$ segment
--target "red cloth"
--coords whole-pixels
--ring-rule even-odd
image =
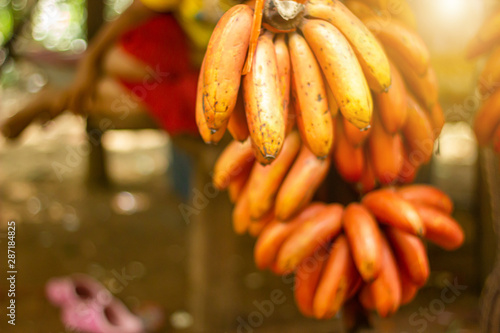
[[[195,105],[198,70],[191,65],[188,41],[186,36],[172,14],[161,14],[125,33],[120,40],[120,44],[125,51],[148,65],[147,70],[152,73],[152,79],[136,82],[127,82],[122,79],[122,84],[134,94],[140,98],[163,128],[172,135],[186,133],[199,136],[195,120]]]

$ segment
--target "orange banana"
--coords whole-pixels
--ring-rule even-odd
[[[243,168],[238,174],[231,178],[228,187],[228,191],[229,197],[231,202],[235,203],[238,199],[248,181],[251,171],[253,167],[253,164],[249,164]]]
[[[201,68],[200,73],[198,80],[197,87],[196,103],[195,110],[195,118],[197,126],[201,136],[205,143],[212,144],[216,144],[221,140],[225,133],[227,125],[227,122],[224,124],[216,131],[211,130],[208,126],[204,115],[203,104],[203,75],[205,66],[203,61]]]
[[[488,144],[492,139],[495,131],[497,127],[500,123],[500,90],[498,90],[488,98],[483,104],[477,112],[474,124],[474,130],[479,144],[484,145]]]
[[[409,154],[418,154],[422,161],[426,163],[430,161],[434,148],[434,135],[430,121],[428,116],[415,99],[410,95],[408,95],[408,112],[407,121],[402,131],[405,139],[406,144],[409,149]]]
[[[347,139],[352,146],[357,147],[363,144],[368,136],[369,136],[371,132],[370,128],[363,130],[358,129],[358,128],[349,122],[343,117],[340,118],[342,118],[342,122],[343,130],[345,134]]]
[[[344,303],[354,297],[358,292],[363,284],[363,280],[357,270],[355,265],[351,265],[349,273],[348,271],[348,276],[350,276],[348,279],[349,283],[348,284],[347,292],[345,296],[343,301]]]
[[[291,81],[291,63],[289,51],[285,38],[285,34],[279,34],[276,38],[274,42],[276,56],[278,69],[280,89],[282,95],[283,105],[283,111],[285,122],[285,127],[288,128],[288,119],[290,99]]]
[[[323,203],[312,203],[307,207],[293,219],[287,222],[282,222],[277,220],[268,225],[259,236],[254,248],[254,259],[256,264],[259,269],[270,268],[275,261],[279,250],[282,244],[295,229],[303,223],[317,215],[317,214],[326,207]]]
[[[252,165],[254,161],[254,157],[251,146],[250,139],[242,143],[237,141],[233,141],[226,147],[217,160],[214,167],[213,180],[215,187],[221,190],[227,188],[232,179],[236,177],[250,165]]]
[[[396,312],[401,303],[401,298],[402,294],[401,285],[398,268],[394,256],[386,239],[382,236],[382,269],[378,278],[374,282],[369,285],[374,302],[375,307],[378,313],[382,317],[386,317]]]
[[[386,93],[381,93],[376,95],[376,101],[378,108],[378,113],[386,131],[392,134],[400,130],[405,125],[407,114],[407,97],[406,88],[402,77],[397,68],[391,63],[392,84]]]
[[[500,84],[500,47],[497,47],[492,53],[489,57],[487,62],[484,67],[478,79],[478,88],[480,93],[483,97],[488,96],[493,93],[497,90]]]
[[[361,178],[357,185],[357,189],[359,193],[364,194],[369,192],[373,190],[377,185],[377,180],[370,160],[368,157],[368,149],[364,149],[365,151],[365,156],[364,161],[365,159],[364,167]]]
[[[399,230],[395,228],[386,228],[386,234],[388,239],[392,246],[398,260],[399,268],[404,271],[414,284],[421,286],[425,284],[429,276],[430,270],[429,263],[426,250],[424,245],[418,237]]]
[[[282,151],[276,160],[272,164],[265,166],[260,164],[256,164],[253,169],[248,182],[249,202],[250,215],[252,219],[259,219],[269,212],[273,205],[279,189],[288,171],[292,165],[301,147],[301,142],[297,132],[291,132],[286,139]]]
[[[295,87],[298,103],[297,124],[302,137],[304,141],[313,153],[320,158],[326,157],[330,152],[333,142],[333,131],[332,118],[329,109],[324,83],[321,75],[321,71],[315,58],[305,39],[296,32],[289,34],[289,46]]]
[[[412,183],[415,179],[418,168],[422,162],[422,161],[416,158],[415,155],[419,155],[415,152],[409,153],[407,146],[406,148],[402,142],[403,159],[403,163],[400,172],[398,176],[398,182],[404,184]]]
[[[437,139],[439,136],[445,123],[445,116],[443,112],[443,110],[440,104],[436,103],[430,112],[430,121],[431,123],[434,136]]]
[[[283,244],[278,254],[277,261],[278,268],[282,272],[289,272],[295,269],[299,263],[312,254],[318,249],[323,246],[340,232],[341,226],[341,219],[343,208],[340,204],[330,204],[314,217],[309,219],[298,227],[286,240]]]
[[[359,204],[353,203],[346,207],[342,220],[343,222],[343,228],[348,240],[357,269],[365,282],[372,282],[379,274],[381,269],[382,255],[381,248],[380,231],[377,222],[370,212],[363,206]]]
[[[425,230],[424,237],[441,247],[447,250],[453,250],[461,246],[464,240],[464,233],[460,225],[451,217],[435,208],[418,205],[415,207],[425,226]]]
[[[404,186],[397,189],[397,193],[404,199],[412,203],[422,205],[428,206],[436,208],[440,210],[446,214],[451,214],[453,210],[453,202],[445,193],[438,189],[432,186],[426,185],[407,185],[409,186]]]
[[[398,66],[409,88],[417,99],[425,108],[430,109],[438,102],[439,86],[438,79],[434,70],[430,65],[426,73],[422,76],[415,71],[409,64],[405,63],[403,64],[399,64]]]
[[[228,122],[227,128],[233,138],[238,141],[245,141],[249,135],[249,131],[243,102],[243,98],[241,88],[240,90],[236,104]]]
[[[500,124],[499,127],[498,125],[494,134],[493,143],[493,145],[495,152],[500,154]]]
[[[242,191],[237,201],[232,213],[232,222],[235,233],[239,234],[243,234],[247,231],[249,226],[251,222],[249,211],[249,200],[248,196],[249,192],[248,190],[248,186],[245,186]]]
[[[325,260],[329,257],[325,250],[321,249],[318,253],[318,255],[306,258],[297,268],[295,273],[294,288],[294,295],[296,303],[301,313],[309,317],[314,317],[313,307],[313,303],[319,281],[324,268]]]
[[[330,250],[330,255],[326,262],[314,297],[313,308],[314,316],[318,319],[324,319],[333,317],[340,309],[349,291],[349,287],[355,277],[349,273],[356,269],[349,249],[349,245],[344,235],[340,235],[334,242]]]
[[[403,271],[400,270],[400,277],[402,290],[401,305],[404,305],[409,303],[413,300],[416,295],[418,291],[418,288]]]
[[[379,222],[392,226],[416,235],[420,235],[424,234],[425,230],[424,224],[417,211],[410,203],[403,199],[396,193],[392,190],[388,189],[382,189],[366,194],[362,200],[362,204],[376,217]]]
[[[378,93],[382,92],[387,90],[391,84],[391,74],[388,59],[382,47],[373,35],[363,23],[346,7],[338,0],[309,0],[306,4],[305,12],[307,16],[324,20],[330,23],[340,30],[352,46],[366,78],[368,84],[371,89]]]
[[[283,115],[283,108],[282,95],[279,86],[279,78],[275,50],[271,35],[267,32],[259,37],[256,51],[253,60],[253,64],[252,71],[243,78],[244,99],[246,115],[251,138],[260,157],[259,161],[268,161],[268,164],[277,157],[282,147],[285,135],[285,121]]]
[[[375,310],[375,301],[371,291],[370,284],[365,284],[363,285],[362,285],[361,289],[358,295],[358,298],[363,307],[368,310]]]
[[[363,147],[353,147],[348,141],[343,129],[340,117],[337,118],[336,125],[336,137],[334,150],[333,154],[336,167],[339,174],[348,182],[358,182],[361,178],[365,163],[364,158]]]
[[[380,41],[384,46],[388,55],[396,65],[407,64],[416,71],[417,75],[425,75],[428,69],[430,57],[429,52],[425,44],[418,34],[408,28],[403,24],[397,21],[378,18],[370,18],[363,21],[365,24]]]
[[[403,164],[403,156],[401,138],[399,134],[392,135],[386,132],[378,116],[375,114],[370,137],[368,142],[369,148],[370,162],[372,165],[376,176],[381,184],[391,184],[397,179]]]
[[[251,219],[248,228],[248,232],[251,236],[256,237],[263,231],[263,229],[273,221],[275,217],[274,214],[274,210],[271,209],[266,215],[261,218],[257,220],[255,220]]]
[[[236,104],[241,78],[242,71],[250,38],[250,31],[253,15],[252,9],[246,5],[241,4],[233,7],[226,12],[219,21],[213,32],[208,45],[204,60],[205,64],[203,75],[204,79],[203,86],[203,98],[202,102],[204,115],[209,128],[215,130],[220,129],[228,120]]]
[[[314,194],[325,178],[328,172],[330,164],[330,159],[321,160],[316,157],[306,146],[302,146],[301,150],[297,158],[289,172],[285,178],[280,188],[276,198],[276,216],[281,220],[287,220],[295,214],[312,200]]]
[[[467,56],[469,59],[474,58],[488,52],[491,48],[495,46],[500,39],[500,9],[498,9],[488,18],[479,30],[475,37],[472,39],[467,48]]]
[[[341,111],[345,118],[359,128],[364,129],[370,124],[373,106],[371,94],[363,72],[354,52],[349,43],[340,31],[330,23],[320,20],[304,20],[300,28],[314,53],[323,71],[337,103]]]
[[[364,20],[372,17],[376,17],[377,16],[377,12],[370,6],[361,1],[353,0],[348,0],[346,1],[345,2],[345,6],[355,15],[361,20]]]

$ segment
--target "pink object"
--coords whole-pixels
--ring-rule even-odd
[[[48,281],[46,285],[46,294],[50,302],[57,306],[65,306],[74,304],[78,302],[87,301],[97,302],[104,305],[110,303],[113,297],[109,291],[99,282],[90,276],[82,274],[74,274],[69,277],[54,278]]]
[[[81,332],[94,333],[140,333],[145,331],[141,319],[130,312],[122,302],[112,296],[110,292],[100,283],[96,280],[86,275],[80,274],[76,274],[68,277],[50,279],[46,286],[46,293],[50,302],[62,308],[62,321],[67,327]]]
[[[130,312],[120,301],[113,299],[110,304],[105,306],[95,303],[81,303],[75,306],[63,308],[62,315],[62,319],[67,328],[83,332],[94,333],[139,333],[144,332],[141,320]]]

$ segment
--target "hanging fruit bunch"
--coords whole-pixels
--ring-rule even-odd
[[[200,74],[196,110],[198,126],[203,139],[208,143],[217,143],[228,129],[235,140],[242,141],[250,137],[257,161],[265,166],[277,158],[282,149],[286,134],[297,127],[303,142],[315,156],[322,160],[330,158],[345,181],[358,184],[360,192],[366,192],[374,188],[377,182],[383,185],[398,182],[411,182],[420,166],[430,160],[434,143],[444,123],[443,113],[437,100],[437,79],[429,63],[429,54],[424,43],[412,28],[414,21],[405,1],[399,0],[398,15],[381,17],[384,1],[347,1],[345,5],[337,0],[311,0],[304,3],[274,0],[255,1],[255,10],[244,4],[233,7],[221,18],[211,38]]]
[[[463,243],[464,234],[459,224],[449,216],[454,208],[451,201],[441,190],[425,185],[409,185],[398,188],[391,187],[370,192],[361,199],[361,203],[351,202],[346,208],[338,204],[313,201],[313,197],[328,171],[331,159],[318,159],[301,141],[298,132],[292,132],[286,137],[281,153],[272,164],[265,166],[255,161],[251,141],[240,142],[234,141],[224,150],[215,165],[213,179],[215,186],[220,189],[228,189],[231,200],[236,203],[233,213],[233,228],[237,234],[247,233],[258,238],[254,251],[256,265],[261,269],[270,269],[277,274],[295,273],[295,294],[298,307],[305,315],[323,319],[333,317],[347,300],[356,297],[367,310],[376,310],[382,316],[393,314],[399,306],[408,303],[425,283],[429,274],[428,258],[422,237],[448,250],[454,250]]]
[[[222,17],[211,38],[199,77],[196,114],[201,135],[207,143],[217,143],[228,129],[234,139],[217,159],[213,175],[214,185],[221,190],[227,189],[234,205],[233,228],[239,234],[248,233],[258,238],[255,250],[256,265],[262,269],[268,268],[279,275],[295,272],[295,293],[299,307],[305,315],[326,318],[333,316],[348,299],[357,297],[366,309],[376,309],[382,317],[394,313],[400,305],[409,302],[428,277],[429,269],[423,237],[447,249],[454,249],[462,244],[464,236],[459,224],[451,218],[452,202],[443,192],[428,186],[391,187],[366,194],[358,204],[356,200],[345,207],[339,204],[313,201],[320,187],[335,188],[325,180],[334,168],[344,181],[353,184],[360,193],[370,192],[378,185],[391,185],[413,181],[417,168],[431,159],[434,143],[445,121],[437,99],[437,82],[426,47],[414,30],[413,16],[404,0],[392,0],[405,4],[394,16],[382,15],[387,5],[385,0],[346,1],[345,5],[337,0],[311,0],[304,2],[272,0],[257,0],[254,5],[236,5]]]
[[[448,250],[457,248],[463,241],[464,236],[460,227],[449,215],[452,209],[451,200],[441,192],[429,186],[408,186],[397,190],[389,189],[375,191],[365,196],[360,203],[351,203],[344,209],[338,205],[319,206],[314,203],[289,223],[275,222],[264,229],[258,239],[255,249],[255,261],[260,268],[270,268],[279,273],[295,270],[295,296],[297,304],[303,314],[320,319],[332,318],[347,300],[355,296],[367,310],[376,310],[382,318],[392,314],[402,305],[411,301],[420,287],[424,285],[429,275],[429,265],[425,247],[420,235]],[[325,215],[336,228],[325,228]],[[336,209],[337,215],[327,212]]]
[[[349,299],[356,297],[367,310],[375,310],[384,317],[394,313],[399,307],[411,301],[419,290],[426,282],[430,271],[425,245],[422,237],[447,250],[454,250],[463,243],[464,235],[462,228],[450,215],[453,209],[452,201],[440,190],[426,185],[410,185],[398,188],[389,188],[373,191],[363,197],[360,203],[353,202],[345,207],[336,203],[310,202],[312,195],[307,185],[315,185],[314,174],[323,172],[327,166],[314,164],[311,170],[304,166],[307,159],[316,164],[318,160],[303,145],[301,149],[298,134],[291,134],[286,141],[281,155],[272,165],[280,163],[282,167],[266,174],[253,171],[261,164],[255,164],[251,170],[241,165],[230,170],[236,176],[227,181],[228,177],[221,177],[219,164],[213,179],[218,184],[229,188],[231,198],[238,201],[233,212],[233,228],[239,235],[247,232],[258,238],[254,250],[254,258],[258,268],[271,270],[278,275],[295,272],[295,296],[298,307],[304,315],[322,319],[332,318]],[[230,152],[240,161],[253,160],[251,148],[237,149],[233,145]],[[272,200],[273,196],[268,194],[273,190],[278,192],[277,197],[288,196],[292,201],[285,201],[287,209],[269,210],[265,207],[277,207],[280,199]],[[296,162],[287,174],[283,156],[292,161],[296,154]],[[279,190],[272,180],[280,181],[284,176],[284,180]],[[277,217],[284,212],[288,218]],[[309,170],[300,174],[301,169]],[[230,153],[227,149],[223,156]]]
[[[261,269],[270,269],[277,274],[295,273],[295,296],[297,305],[304,315],[322,319],[332,318],[350,298],[357,297],[366,310],[376,310],[380,316],[385,317],[396,312],[399,307],[411,301],[419,289],[426,283],[430,270],[426,249],[422,237],[448,250],[456,249],[463,243],[464,235],[458,223],[449,216],[453,207],[449,198],[442,192],[432,187],[423,185],[411,185],[402,188],[377,190],[364,196],[360,203],[351,203],[345,208],[338,204],[311,203],[289,221],[267,219],[257,222],[251,222],[246,227],[248,231],[258,236],[254,251],[256,265]],[[244,230],[240,225],[240,232]]]
[[[497,9],[486,21],[475,36],[471,41],[468,48],[468,58],[474,58],[489,53],[489,57],[484,68],[479,77],[478,86],[479,93],[483,102],[475,117],[474,129],[478,142],[482,147],[492,143],[495,151],[500,155],[500,89],[498,89],[500,85],[500,9]]]

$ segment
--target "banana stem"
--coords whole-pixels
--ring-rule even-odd
[[[264,0],[256,0],[255,5],[254,14],[250,39],[249,49],[246,61],[243,70],[242,74],[244,75],[248,74],[251,70],[253,59],[254,54],[256,49],[259,35],[260,35],[262,19],[263,14]]]

